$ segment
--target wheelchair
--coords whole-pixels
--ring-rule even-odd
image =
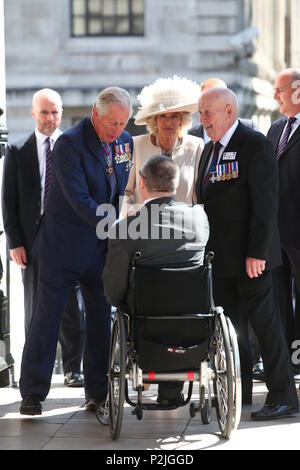
[[[160,268],[138,264],[142,253],[137,252],[132,261],[129,284],[129,294],[126,311],[117,310],[113,320],[108,377],[108,409],[110,433],[113,440],[117,440],[121,431],[125,400],[133,408],[132,413],[138,420],[142,419],[144,410],[171,410],[190,403],[189,411],[192,418],[199,412],[203,424],[210,424],[212,417],[212,407],[216,407],[216,414],[221,435],[228,440],[232,431],[238,428],[241,414],[241,378],[238,346],[235,332],[229,318],[225,317],[222,307],[214,306],[212,283],[212,265],[213,253],[207,253],[204,265],[190,268]],[[146,384],[166,382],[189,382],[187,396],[180,405],[165,406],[147,401],[143,393]],[[194,383],[199,383],[196,397],[197,401],[191,401]],[[135,397],[129,396],[128,383],[131,383]]]

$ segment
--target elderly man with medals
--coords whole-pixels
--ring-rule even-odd
[[[210,237],[206,248],[215,252],[213,272],[214,296],[215,303],[224,307],[225,314],[230,317],[237,331],[240,350],[242,373],[243,405],[252,404],[252,364],[248,338],[247,321],[249,320],[259,341],[259,345],[265,368],[265,374],[268,393],[264,407],[258,411],[254,411],[251,416],[253,420],[271,420],[290,415],[298,411],[298,402],[287,347],[278,315],[278,306],[275,300],[273,277],[273,269],[279,265],[281,261],[277,220],[278,198],[278,173],[272,145],[263,135],[243,125],[238,119],[238,102],[235,94],[230,89],[212,88],[203,93],[199,101],[199,109],[201,122],[211,140],[204,149],[200,164],[196,191],[198,203],[204,204],[204,208],[208,216],[210,227]],[[220,180],[212,184],[211,178],[217,170]]]
[[[65,303],[71,288],[79,282],[85,307],[86,317],[86,336],[83,362],[86,411],[95,411],[102,406],[106,399],[111,320],[110,315],[111,309],[105,298],[102,282],[102,272],[105,264],[107,246],[106,241],[98,238],[96,232],[97,225],[101,219],[98,214],[98,208],[105,204],[117,208],[119,196],[123,194],[128,180],[130,156],[133,148],[132,138],[124,129],[131,114],[131,106],[129,94],[121,88],[111,87],[102,91],[98,96],[90,117],[86,117],[59,137],[53,151],[51,185],[44,216],[33,248],[39,259],[39,272],[37,305],[23,352],[20,385],[20,391],[23,398],[19,413],[26,415],[38,415],[42,413],[41,401],[44,401],[49,391],[55,356],[59,326]]]

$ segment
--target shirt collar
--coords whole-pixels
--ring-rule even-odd
[[[48,137],[36,129],[35,130],[35,134],[36,138],[39,143],[43,144],[44,142]],[[58,127],[50,137],[50,141],[51,141],[55,142],[61,133],[61,132]]]
[[[220,140],[220,142],[224,148],[227,146],[230,140],[233,135],[239,124],[238,118],[234,124],[230,127],[226,133]]]
[[[296,122],[295,120],[294,125],[295,123],[299,124],[300,120],[300,112],[298,113],[294,116],[296,118]]]

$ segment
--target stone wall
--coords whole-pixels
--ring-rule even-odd
[[[116,85],[128,89],[136,105],[136,96],[142,87],[161,76],[169,76],[175,74],[193,79],[199,82],[210,76],[220,76],[237,92],[241,106],[241,113],[245,116],[255,115],[266,128],[265,116],[273,114],[276,108],[272,96],[272,84],[276,71],[284,67],[284,21],[287,5],[290,1],[294,12],[292,16],[293,23],[300,25],[299,0],[213,0],[145,0],[145,35],[141,37],[105,37],[73,38],[70,31],[70,0],[4,0],[6,34],[7,112],[11,138],[19,137],[32,129],[30,107],[32,94],[39,88],[52,87],[61,93],[65,109],[63,127],[68,127],[89,111],[98,91],[107,86]],[[292,57],[299,62],[299,45],[292,47]],[[295,45],[297,28],[292,26],[291,35]],[[257,38],[253,26],[258,28]]]

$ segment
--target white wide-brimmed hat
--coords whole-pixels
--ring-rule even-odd
[[[141,105],[137,113],[134,118],[136,125],[145,125],[148,118],[157,115],[172,112],[187,112],[192,114],[197,111],[198,101],[201,92],[200,87],[197,83],[193,82],[189,79],[173,76],[173,78],[161,78],[157,80],[152,84],[143,88],[141,92],[138,96]]]

